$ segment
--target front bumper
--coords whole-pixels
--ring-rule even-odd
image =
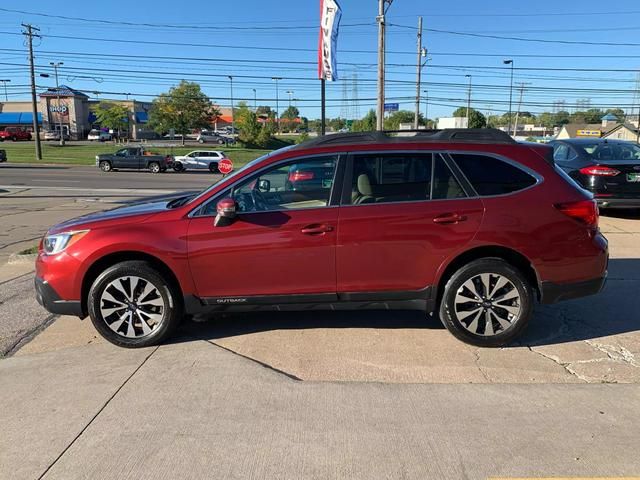
[[[603,289],[606,282],[607,274],[605,271],[604,276],[590,280],[573,283],[565,283],[561,284],[550,282],[542,282],[541,287],[541,303],[546,304],[550,304],[566,300],[578,298],[597,294]]]
[[[87,316],[82,309],[81,301],[72,301],[62,300],[55,290],[45,281],[37,277],[35,279],[35,284],[36,298],[39,304],[43,306],[47,310],[52,313],[62,315],[71,315],[83,318]]]

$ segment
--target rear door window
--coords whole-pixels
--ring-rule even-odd
[[[490,156],[477,154],[466,154],[456,153],[451,155],[455,162],[479,195],[484,196],[499,195],[512,193],[529,187],[535,184],[537,181],[535,177],[517,167],[506,162]]]

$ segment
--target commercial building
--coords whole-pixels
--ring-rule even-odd
[[[91,129],[100,127],[92,110],[100,101],[91,99],[85,94],[62,84],[59,88],[51,88],[40,94],[37,102],[38,120],[42,131],[58,131],[62,129],[73,140],[85,139]],[[151,102],[141,102],[134,100],[103,100],[112,103],[125,105],[130,112],[127,119],[128,127],[127,137],[133,139],[150,139],[157,138],[157,134],[147,126],[148,118],[148,112],[151,106]],[[8,102],[0,102],[0,128],[11,126],[20,126],[32,131],[33,114],[31,101],[12,101]]]

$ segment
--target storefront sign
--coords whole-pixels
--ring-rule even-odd
[[[602,133],[600,130],[577,130],[576,132],[576,136],[579,137],[601,137]]]
[[[69,110],[67,106],[65,105],[50,105],[49,108],[50,113],[56,113],[60,115],[66,116],[69,114]]]

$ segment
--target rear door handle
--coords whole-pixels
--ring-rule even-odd
[[[466,216],[455,213],[448,213],[437,216],[432,221],[437,224],[455,224],[467,220]]]
[[[331,225],[321,224],[312,224],[302,228],[301,233],[308,235],[321,235],[325,233],[333,231],[333,227]]]

